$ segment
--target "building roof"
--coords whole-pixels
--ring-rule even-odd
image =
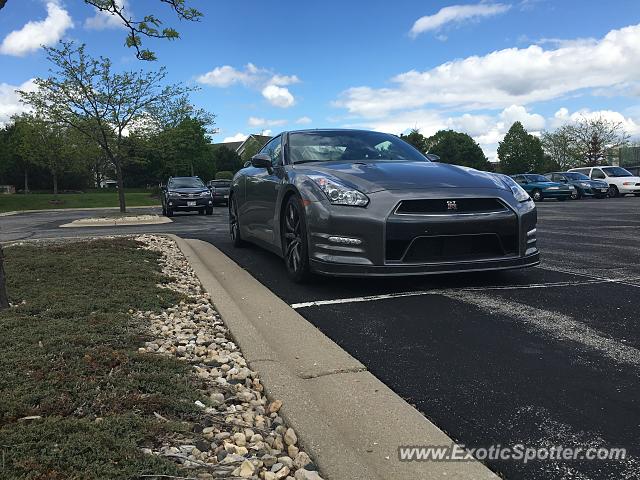
[[[261,146],[266,144],[272,137],[270,136],[254,134],[250,134],[244,141],[240,142],[232,142],[218,143],[213,146],[223,146],[238,153],[243,150],[243,147],[252,139],[258,142]]]

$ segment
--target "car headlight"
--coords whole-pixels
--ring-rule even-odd
[[[176,192],[169,192],[169,197],[172,198],[179,198],[180,196],[180,194]]]
[[[309,178],[324,192],[331,204],[338,205],[366,207],[369,202],[369,198],[363,193],[324,176],[314,175],[309,175]]]
[[[529,195],[517,182],[507,175],[498,174],[496,175],[508,189],[510,189],[515,199],[519,202],[525,202],[531,200]]]
[[[635,182],[623,182],[623,185],[626,186],[631,186],[635,185]]]
[[[585,188],[589,188],[591,186],[587,183],[583,182],[584,183],[580,183],[580,186]]]
[[[207,191],[203,191],[205,192],[201,192],[200,196],[203,197],[209,197],[211,194],[211,192]]]

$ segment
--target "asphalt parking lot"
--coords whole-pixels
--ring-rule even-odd
[[[301,287],[288,281],[281,259],[257,247],[234,249],[228,239],[225,208],[217,208],[213,217],[177,215],[172,224],[141,227],[119,227],[116,233],[168,232],[213,243],[301,314],[458,442],[468,446],[513,445],[520,443],[533,447],[625,447],[630,454],[625,461],[538,461],[526,463],[487,461],[489,468],[509,479],[640,479],[640,287],[640,198],[539,203],[538,243],[542,252],[542,264],[532,269],[488,274],[464,274],[388,280],[319,278]],[[63,213],[0,217],[0,241],[68,235],[89,235],[113,233],[112,229],[57,229],[57,225],[77,214]]]

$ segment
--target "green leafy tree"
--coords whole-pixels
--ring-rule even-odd
[[[223,145],[212,145],[212,158],[217,172],[227,171],[234,172],[238,171],[244,163],[241,157],[233,150]]]
[[[19,91],[22,100],[33,107],[40,116],[55,123],[73,128],[98,144],[114,169],[118,183],[120,211],[126,212],[123,171],[126,137],[149,118],[149,109],[183,95],[191,89],[178,85],[162,86],[166,75],[166,69],[155,72],[135,72],[113,73],[110,59],[102,57],[96,59],[86,54],[84,45],[77,47],[72,43],[63,43],[60,48],[45,47],[48,59],[54,68],[49,79],[35,79],[37,89],[31,92]]]
[[[557,170],[566,170],[581,165],[580,154],[573,141],[571,130],[569,126],[563,126],[552,132],[544,131],[541,136],[541,140],[545,156],[549,157],[550,161],[557,165]]]
[[[500,171],[505,174],[514,174],[538,171],[543,168],[544,162],[544,154],[540,139],[528,133],[520,121],[516,121],[511,127],[503,139],[499,144],[497,152],[500,162]]]
[[[120,20],[127,33],[125,44],[128,48],[135,48],[137,58],[141,60],[156,60],[155,52],[142,47],[143,38],[150,38],[174,40],[179,38],[179,32],[171,27],[163,27],[163,21],[157,15],[149,13],[140,18],[134,18],[124,2],[120,0],[84,0],[85,4],[93,7],[97,10],[113,16]],[[158,0],[160,4],[167,6],[173,11],[180,21],[199,21],[202,16],[201,12],[187,4],[186,0]],[[0,0],[0,10],[4,7],[8,0]]]
[[[616,150],[628,143],[629,139],[629,134],[625,131],[624,126],[621,122],[611,121],[601,116],[593,118],[583,116],[575,122],[566,127],[566,131],[579,159],[583,165],[590,166],[607,163],[608,151]]]
[[[427,138],[421,134],[419,129],[413,128],[408,135],[401,134],[400,137],[401,139],[410,144],[423,153],[427,153],[428,149],[427,142]]]
[[[440,162],[465,166],[481,170],[485,170],[489,168],[489,163],[480,146],[468,134],[449,130],[440,130],[434,135],[426,139],[427,152],[440,156]]]

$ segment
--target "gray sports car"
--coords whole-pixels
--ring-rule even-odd
[[[247,241],[260,245],[283,257],[290,277],[300,282],[313,273],[348,276],[384,276],[509,269],[533,266],[540,262],[536,242],[537,210],[528,194],[509,177],[431,161],[397,136],[377,132],[354,130],[309,130],[282,133],[269,141],[233,179],[229,207],[230,234],[236,247]]]

